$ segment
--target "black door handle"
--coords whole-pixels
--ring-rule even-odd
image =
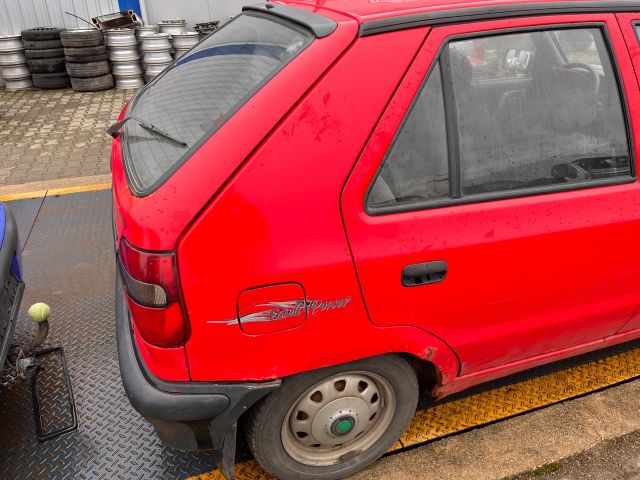
[[[447,261],[435,261],[410,265],[402,269],[402,284],[407,287],[411,287],[439,282],[444,280],[447,274]]]

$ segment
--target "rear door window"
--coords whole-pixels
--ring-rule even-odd
[[[186,159],[250,98],[289,62],[311,43],[313,36],[307,30],[285,21],[255,12],[241,15],[224,26],[175,63],[156,80],[137,95],[127,113],[142,122],[132,120],[125,125],[123,132],[123,151],[126,171],[132,190],[141,195],[150,193],[175,171]],[[141,126],[143,122],[165,132],[182,143],[171,140]]]
[[[404,205],[418,205],[429,201],[441,206],[444,200],[468,201],[488,195],[494,199],[497,193],[510,196],[584,186],[597,181],[615,180],[626,181],[633,176],[628,132],[623,101],[616,72],[601,28],[575,28],[569,29],[522,32],[451,41],[445,47],[438,65],[424,85],[400,129],[370,190],[367,205],[370,210],[385,209],[402,210]],[[443,143],[447,135],[451,139],[448,151]],[[450,100],[443,111],[442,98]],[[445,135],[444,124],[450,126]]]
[[[522,33],[501,36],[504,51],[502,67],[494,73],[484,76],[481,84],[475,77],[470,56],[458,41],[449,44],[459,137],[462,194],[466,195],[532,188],[572,183],[585,183],[593,180],[630,175],[630,158],[623,109],[615,75],[601,31],[597,29],[573,29],[557,31]],[[565,44],[568,50],[555,48],[554,38]],[[494,80],[498,86],[488,84]]]

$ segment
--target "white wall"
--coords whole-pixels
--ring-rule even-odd
[[[71,12],[89,21],[93,17],[119,11],[118,0],[0,0],[0,35],[18,34],[24,29],[39,26],[53,26],[69,28],[76,28],[87,24],[64,13]]]
[[[164,19],[181,18],[186,18],[188,30],[192,30],[194,24],[204,22],[216,20],[226,20],[230,17],[239,13],[244,5],[259,3],[260,0],[184,0],[180,1],[172,0],[146,0],[146,3],[149,19],[144,19],[146,23],[157,24],[157,22]]]
[[[85,26],[83,22],[63,13],[67,11],[89,20],[93,17],[119,11],[118,0],[0,0],[0,35],[19,34],[21,30],[38,26],[54,26],[70,28]],[[241,10],[243,5],[259,3],[259,0],[146,0],[146,6],[150,19],[144,19],[146,23],[156,23],[161,19],[182,18],[187,18],[188,29],[192,30],[194,24],[213,20],[227,20],[230,16],[238,14]]]

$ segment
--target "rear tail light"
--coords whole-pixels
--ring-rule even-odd
[[[187,325],[180,296],[175,253],[150,253],[136,249],[123,238],[120,243],[119,254],[121,275],[128,295],[129,306],[134,323],[141,337],[150,344],[160,347],[174,347],[183,345],[187,336]]]

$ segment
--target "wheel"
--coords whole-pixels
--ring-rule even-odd
[[[36,27],[38,28],[27,29],[22,31],[21,34],[23,41],[39,41],[60,40],[60,35],[64,30],[64,29],[52,27]],[[28,47],[25,45],[26,49],[31,47]]]
[[[34,50],[57,49],[62,48],[62,43],[59,38],[52,40],[23,40],[23,44],[26,50]]]
[[[58,89],[67,88],[69,85],[69,78],[66,72],[62,73],[50,73],[38,74],[36,73],[32,74],[32,78],[34,87],[41,89]]]
[[[74,91],[87,92],[100,91],[110,89],[114,87],[114,81],[111,74],[107,74],[102,76],[90,78],[71,78],[72,87]]]
[[[31,59],[27,59],[27,64],[31,73],[60,73],[65,72],[65,61],[64,57],[60,58]]]
[[[64,57],[64,52],[62,48],[52,48],[50,49],[26,49],[24,53],[27,59],[36,59],[59,58]]]
[[[107,61],[97,61],[99,62],[77,63],[67,63],[66,69],[70,77],[75,78],[89,78],[103,76],[110,73],[109,65]]]
[[[282,480],[330,480],[342,478],[366,467],[388,451],[406,429],[415,412],[419,393],[418,383],[414,371],[406,361],[397,355],[385,355],[309,372],[284,379],[281,387],[253,407],[248,416],[245,426],[246,436],[252,453],[268,472]]]
[[[70,47],[75,48],[99,46],[103,45],[103,34],[100,30],[87,28],[87,29],[68,30],[61,33],[60,37],[65,48],[69,48]]]

